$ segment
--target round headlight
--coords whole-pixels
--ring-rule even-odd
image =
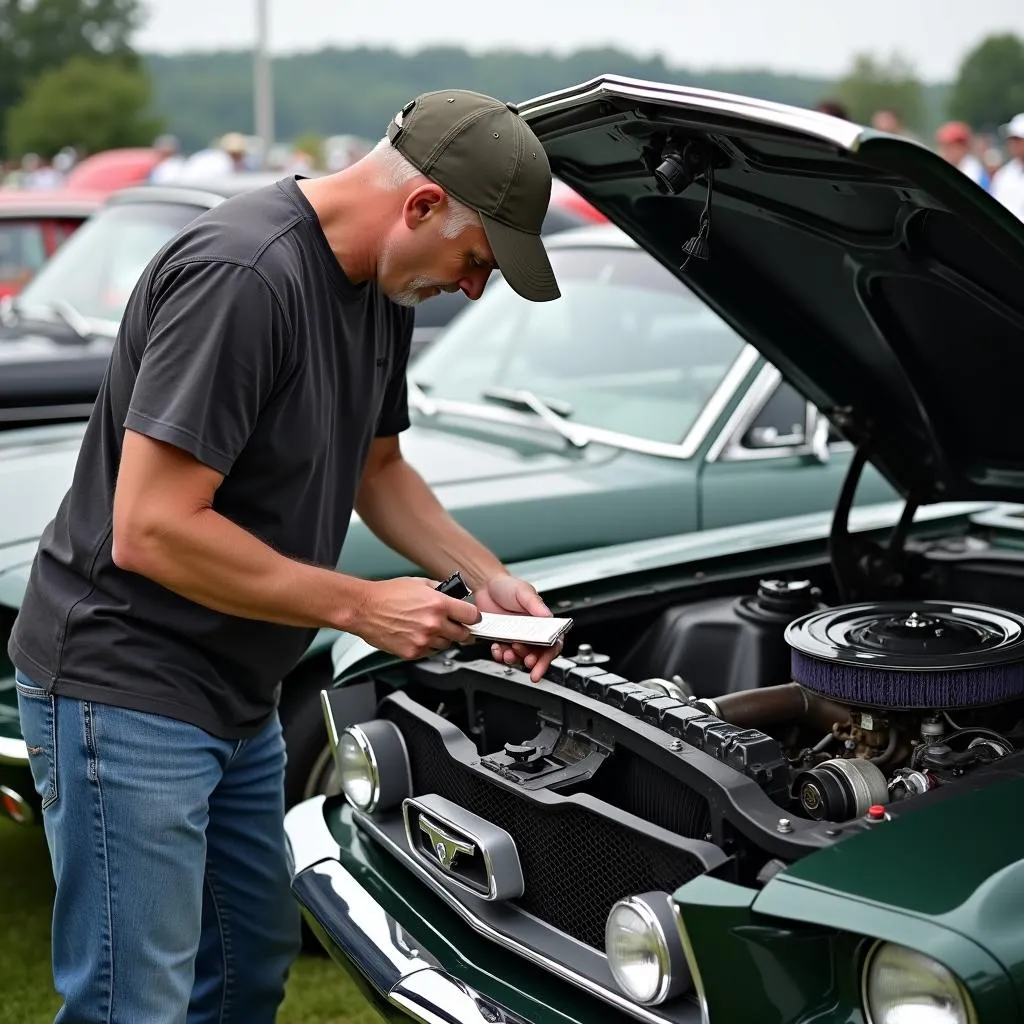
[[[974,1017],[969,999],[958,979],[946,968],[929,956],[895,944],[881,942],[871,953],[865,966],[863,992],[865,1014],[870,1024],[970,1024]]]
[[[606,923],[605,950],[612,975],[623,992],[636,1002],[647,1005],[659,1004],[684,990],[690,984],[690,974],[673,919],[670,898],[666,893],[653,892],[620,900],[612,908]]]
[[[383,719],[346,727],[339,738],[336,756],[341,788],[347,800],[357,809],[366,812],[391,809],[412,793],[409,763],[403,736],[392,722]]]

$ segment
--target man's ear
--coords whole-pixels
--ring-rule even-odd
[[[431,182],[426,182],[415,189],[408,195],[403,207],[403,216],[407,227],[412,231],[432,216],[438,215],[446,197],[445,191],[439,186]]]

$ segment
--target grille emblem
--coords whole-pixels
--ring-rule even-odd
[[[438,794],[425,794],[403,800],[403,815],[408,851],[421,867],[443,878],[446,884],[463,889],[484,900],[499,901],[520,898],[525,890],[522,870],[514,840],[508,832]]]
[[[443,869],[447,871],[451,869],[458,855],[473,856],[476,851],[474,843],[460,841],[446,832],[439,826],[425,816],[421,814],[419,818],[419,828],[429,839],[436,855],[438,862]]]

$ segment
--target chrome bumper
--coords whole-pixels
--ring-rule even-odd
[[[365,980],[379,1000],[418,1024],[493,1024],[496,1020],[512,1024],[530,1024],[523,1018],[478,993],[449,973],[366,892],[357,879],[340,864],[341,851],[326,825],[323,814],[324,797],[319,796],[294,806],[286,815],[285,828],[292,860],[292,890],[308,920],[335,958],[341,958]]]

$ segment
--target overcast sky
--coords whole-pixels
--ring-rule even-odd
[[[444,42],[477,51],[503,46],[517,49],[570,51],[578,48],[613,44],[641,55],[661,54],[671,64],[695,69],[753,67],[831,76],[841,74],[857,51],[886,54],[897,48],[914,62],[920,76],[929,81],[951,79],[963,54],[989,33],[1012,31],[1024,37],[1024,0],[718,0],[495,0],[443,5],[431,0],[380,0],[368,3],[340,0],[269,0],[271,45],[275,52],[293,52],[326,46],[389,45],[406,51]],[[146,0],[151,17],[136,41],[141,50],[166,52],[250,46],[254,40],[256,0]],[[456,9],[468,12],[459,19]]]

